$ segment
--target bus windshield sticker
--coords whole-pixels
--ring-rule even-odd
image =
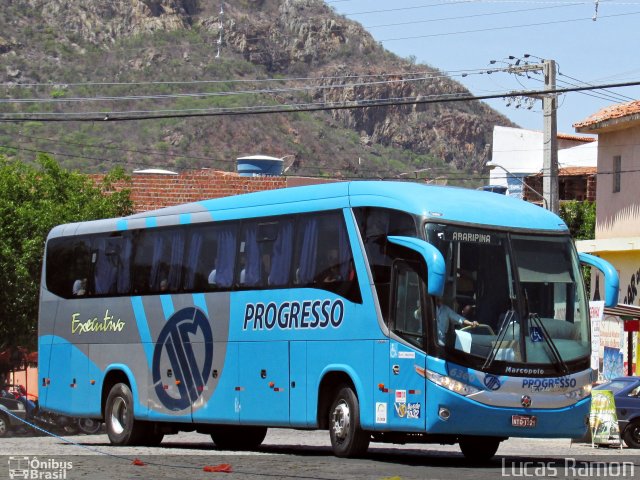
[[[531,328],[530,326],[530,338],[532,342],[540,342],[544,341],[542,332],[541,331],[539,327],[532,326]]]
[[[376,423],[380,423],[385,424],[387,423],[387,403],[385,402],[376,402]]]

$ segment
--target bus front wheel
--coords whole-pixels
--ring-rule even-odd
[[[355,393],[351,387],[346,386],[340,389],[329,411],[329,426],[330,438],[334,454],[339,457],[355,457],[363,455],[367,451],[370,441],[370,435],[361,428],[360,423],[360,412],[358,399]]]
[[[461,438],[459,442],[460,449],[467,460],[478,462],[488,462],[496,453],[503,438],[485,437],[472,437],[470,436]]]
[[[133,397],[129,386],[123,383],[118,383],[112,387],[107,398],[105,409],[105,421],[110,442],[115,445],[136,445],[142,440],[146,432],[144,426],[141,422],[134,419]]]

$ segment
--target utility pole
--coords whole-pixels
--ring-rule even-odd
[[[550,93],[539,96],[531,96],[523,92],[523,97],[540,99],[542,97],[544,121],[543,126],[543,197],[545,201],[545,208],[557,214],[559,210],[558,150],[557,139],[557,94]],[[547,60],[537,57],[542,63],[530,63],[524,60],[509,55],[508,60],[516,60],[515,64],[511,64],[504,71],[518,75],[526,75],[530,72],[543,72],[544,78],[545,90],[552,91],[556,89],[556,62],[552,60]],[[527,59],[532,56],[526,53],[523,59]],[[493,59],[492,64],[497,63]]]
[[[549,210],[555,213],[559,212],[558,154],[557,137],[557,99],[555,94],[546,94],[543,98],[543,113],[544,117],[543,140],[543,195],[547,203]],[[555,90],[556,86],[556,64],[554,60],[544,60],[543,65],[543,70],[545,86],[545,90]]]

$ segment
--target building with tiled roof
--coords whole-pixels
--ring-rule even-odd
[[[518,197],[537,203],[541,202],[541,194],[537,199],[531,190],[523,188],[523,182],[529,177],[537,174],[542,170],[544,153],[543,132],[518,128],[496,126],[493,131],[492,158],[491,162],[499,168],[493,168],[490,172],[490,185],[507,186],[509,195]],[[560,169],[573,167],[588,168],[595,168],[597,161],[597,145],[596,138],[592,136],[558,133],[558,161]],[[560,200],[581,200],[592,199],[595,194],[595,176],[585,173],[583,177],[579,179],[574,176],[561,179],[559,195]],[[527,180],[527,184],[536,184],[536,179]],[[568,183],[567,188],[562,187],[565,179]],[[542,188],[534,189],[542,194]],[[592,193],[587,192],[592,187]],[[578,190],[583,187],[583,191]]]
[[[630,102],[613,105],[602,109],[584,120],[573,125],[577,132],[586,133],[601,133],[621,129],[628,129],[636,125],[640,125],[640,101],[632,101]]]
[[[640,305],[640,223],[640,133],[640,100],[606,107],[585,119],[574,124],[577,133],[598,134],[596,205],[596,239],[575,242],[579,251],[595,254],[607,260],[618,270],[620,277],[619,301],[624,304],[636,306]],[[621,345],[621,350],[627,350],[626,360],[631,363],[633,346],[629,351],[632,335],[629,331],[626,345]],[[636,337],[636,358],[640,358],[638,347],[640,340],[640,333]],[[591,287],[598,286],[599,279],[597,273]],[[636,361],[636,375],[638,375],[638,362]]]

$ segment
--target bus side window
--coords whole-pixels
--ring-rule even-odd
[[[202,291],[224,289],[228,289],[232,286],[235,265],[237,230],[237,225],[233,223],[223,223],[223,224],[199,226],[192,230],[188,242],[185,260],[185,270],[184,291]]]
[[[91,248],[90,239],[83,238],[70,239],[64,237],[50,240],[47,249],[46,285],[48,290],[55,294],[65,298],[69,298],[86,295],[88,290],[88,281],[91,270]]]
[[[360,234],[364,244],[367,257],[372,274],[383,319],[388,323],[390,307],[389,300],[390,296],[391,268],[394,257],[389,252],[389,246],[387,240],[387,235],[395,235],[417,237],[416,224],[412,216],[404,212],[388,209],[369,207],[354,208],[354,211]]]
[[[131,284],[131,273],[130,269],[132,250],[132,243],[130,237],[126,236],[114,236],[112,237],[99,237],[95,239],[92,260],[94,264],[93,281],[94,288],[93,293],[97,295],[120,294],[124,294],[129,293]]]

